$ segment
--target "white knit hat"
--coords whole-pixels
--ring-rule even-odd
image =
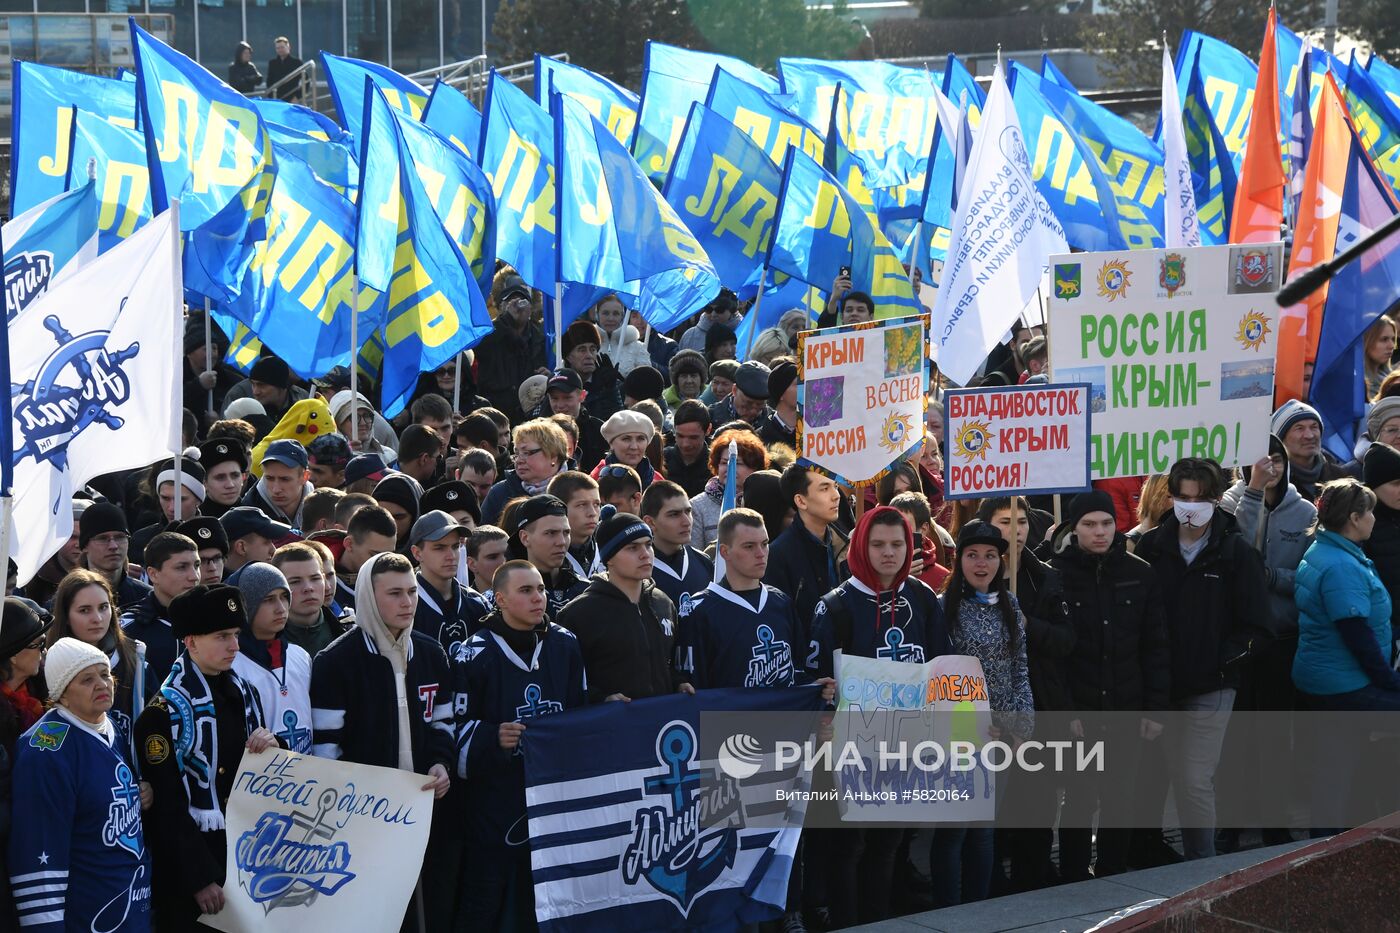
[[[44,673],[49,697],[56,702],[63,694],[72,679],[85,668],[98,664],[110,667],[109,657],[96,647],[71,637],[63,637],[47,650],[44,660]]]
[[[601,428],[601,433],[605,441],[609,443],[616,437],[626,433],[638,433],[645,434],[649,442],[656,432],[655,424],[645,415],[639,412],[627,409],[623,409],[610,416]]]

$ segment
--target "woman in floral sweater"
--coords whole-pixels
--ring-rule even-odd
[[[942,600],[945,619],[955,654],[977,657],[983,667],[992,714],[989,737],[1014,747],[1031,736],[1034,726],[1034,707],[1028,672],[1025,619],[1001,569],[1009,545],[996,527],[975,518],[960,528],[953,574]],[[930,865],[939,907],[985,899],[989,893],[993,864],[993,828],[991,824],[941,827],[935,831],[930,851]],[[1002,797],[1009,771],[999,773],[996,788],[998,800]]]

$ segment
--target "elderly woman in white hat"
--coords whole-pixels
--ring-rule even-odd
[[[17,744],[13,778],[14,801],[9,868],[17,912],[22,926],[86,929],[140,933],[149,930],[150,870],[140,812],[149,802],[149,787],[140,783],[108,716],[115,694],[109,659],[99,648],[65,636],[48,649],[43,672],[53,705]]]
[[[659,474],[653,467],[646,456],[647,448],[656,432],[656,426],[650,418],[638,411],[624,409],[613,414],[602,424],[601,433],[609,448],[608,453],[592,471],[591,475],[597,480],[610,466],[620,465],[631,467],[638,473],[644,491]]]

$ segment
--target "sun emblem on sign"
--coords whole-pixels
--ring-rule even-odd
[[[1257,311],[1250,311],[1242,317],[1239,323],[1239,328],[1235,337],[1245,349],[1259,350],[1271,332],[1268,320],[1263,314]]]
[[[909,436],[913,429],[909,414],[891,413],[885,420],[881,430],[879,442],[880,446],[892,454],[899,454],[905,449]]]
[[[1127,267],[1127,260],[1112,260],[1104,263],[1097,275],[1099,297],[1107,297],[1110,302],[1126,295],[1126,291],[1132,274]]]
[[[954,449],[957,456],[968,462],[978,459],[985,460],[993,437],[989,421],[970,421],[963,425],[957,432],[954,438]]]

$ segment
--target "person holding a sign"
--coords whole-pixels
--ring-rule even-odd
[[[1172,709],[1192,714],[1178,718],[1179,728],[1167,731],[1167,773],[1174,788],[1186,859],[1210,857],[1215,854],[1215,799],[1214,780],[1243,665],[1253,640],[1268,638],[1273,628],[1262,556],[1245,542],[1232,516],[1217,507],[1226,489],[1223,472],[1213,459],[1185,458],[1174,463],[1167,479],[1174,510],[1141,539],[1134,554],[1151,564],[1161,584],[1170,645]],[[1157,814],[1165,800],[1166,786],[1161,769],[1146,769],[1140,798]]]
[[[152,785],[154,798],[148,828],[154,863],[153,906],[158,928],[163,931],[198,930],[199,915],[217,913],[223,908],[227,842],[224,811],[244,748],[259,752],[282,743],[264,726],[261,700],[256,689],[232,670],[246,618],[242,595],[237,587],[221,584],[210,587],[199,585],[173,599],[168,607],[172,632],[182,643],[182,651],[155,698],[136,722],[135,731],[143,778]]]
[[[960,528],[954,572],[942,601],[953,653],[978,657],[985,674],[992,715],[990,738],[1001,740],[1014,747],[1031,736],[1034,730],[1035,716],[1027,663],[1025,619],[1004,573],[1003,561],[1009,544],[997,528],[976,518]],[[993,864],[993,826],[938,827],[930,848],[930,866],[939,905],[952,905],[985,899],[989,894]],[[1004,794],[1005,780],[996,783],[998,798]]]
[[[1273,413],[1270,426],[1270,433],[1282,439],[1288,454],[1291,481],[1305,499],[1311,502],[1316,500],[1321,484],[1348,476],[1346,469],[1334,460],[1322,446],[1323,426],[1321,415],[1314,407],[1296,399],[1286,402]]]
[[[356,629],[342,635],[316,656],[312,666],[311,697],[313,732],[311,753],[316,756],[407,771],[429,777],[422,790],[432,790],[436,800],[444,797],[450,788],[450,768],[454,750],[454,708],[460,700],[445,653],[435,638],[413,629],[419,592],[411,563],[399,553],[385,552],[368,559],[356,579]],[[451,863],[436,857],[435,836],[449,830],[438,818],[435,822],[425,862],[428,919],[432,925],[442,923],[451,909],[443,896]]]
[[[1072,707],[1078,714],[1070,728],[1075,737],[1113,742],[1103,773],[1089,771],[1067,775],[1060,831],[1060,865],[1062,881],[1088,880],[1091,857],[1091,821],[1098,810],[1097,858],[1093,876],[1102,877],[1126,871],[1138,771],[1139,737],[1154,741],[1163,731],[1160,722],[1143,717],[1134,729],[1095,714],[1123,711],[1152,711],[1167,708],[1170,665],[1160,586],[1150,565],[1125,550],[1126,539],[1117,531],[1113,500],[1108,493],[1098,489],[1074,497],[1054,538],[1051,566],[1059,572],[1077,643],[1066,662]]]
[[[467,784],[466,860],[457,920],[466,930],[533,929],[534,909],[525,805],[525,777],[519,742],[530,720],[586,705],[587,687],[579,641],[572,632],[548,620],[545,582],[536,567],[524,560],[510,560],[497,569],[493,582],[496,609],[484,618],[481,629],[464,644],[457,660],[465,687],[464,710],[457,728],[456,771]]]
[[[911,575],[913,540],[909,524],[899,510],[880,505],[862,516],[854,529],[848,554],[851,576],[816,603],[813,633],[821,644],[818,667],[823,675],[831,675],[833,651],[839,649],[845,655],[918,663],[953,652],[937,596],[930,587]],[[837,927],[890,917],[896,858],[904,832],[900,829],[868,829],[849,831],[832,851],[834,879],[829,891],[832,923]]]
[[[40,931],[101,930],[110,933],[145,933],[149,930],[151,885],[142,816],[142,794],[119,737],[107,715],[114,701],[114,684],[108,657],[98,648],[73,638],[60,638],[49,650],[44,671],[49,694],[56,704],[23,736],[17,746],[13,777],[14,801],[7,883],[12,885],[21,928]],[[23,608],[15,598],[5,600],[4,624],[19,627],[14,614]]]

